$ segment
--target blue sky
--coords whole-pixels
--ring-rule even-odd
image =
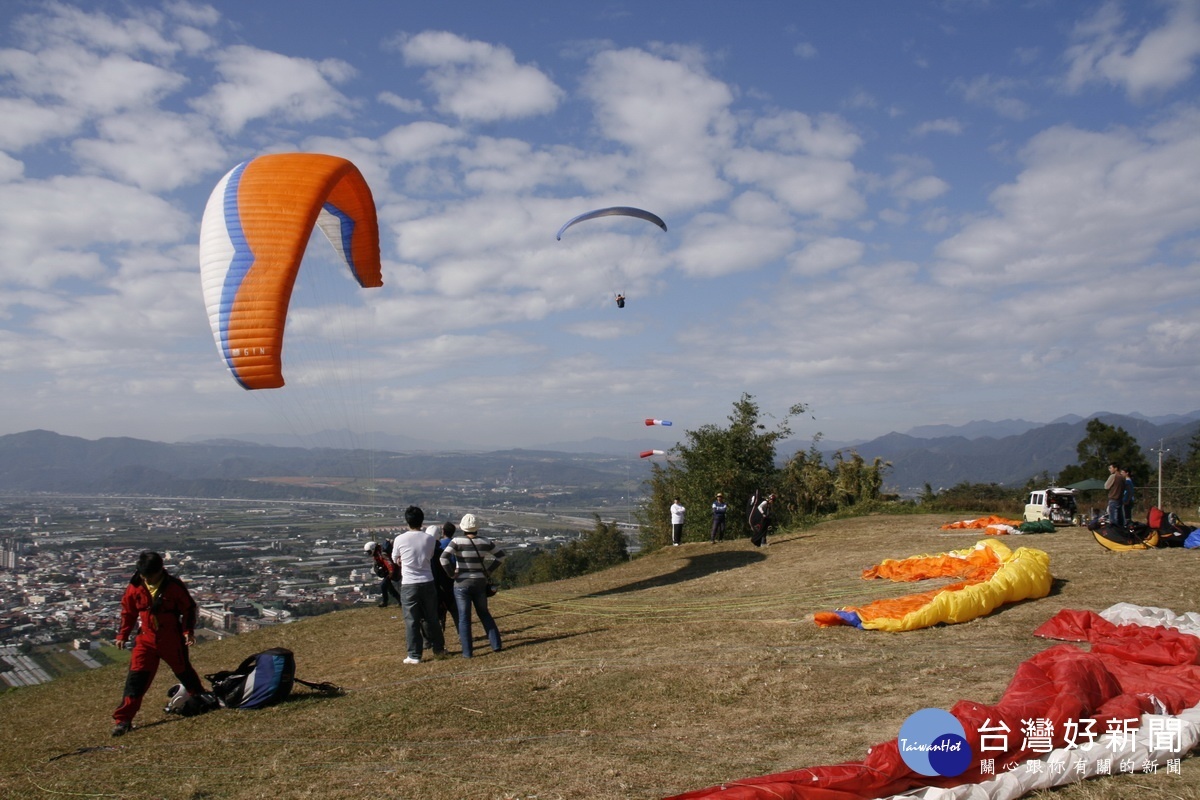
[[[196,436],[346,427],[490,449],[601,436],[658,445],[684,429],[722,422],[744,392],[777,418],[796,402],[811,408],[792,424],[797,436],[852,441],[921,425],[1019,417],[1035,421],[1095,412],[1185,413],[1200,408],[1200,81],[1200,2],[878,2],[318,3],[305,0],[206,3],[9,2],[0,9],[0,282],[1,433],[43,428],[90,438],[121,435],[174,441]],[[327,152],[352,159],[371,184],[381,221],[385,287],[364,292],[348,284],[322,241],[312,240],[289,318],[282,390],[245,392],[232,381],[215,350],[199,288],[196,240],[206,197],[225,171],[256,154],[289,151]],[[576,213],[610,204],[649,208],[668,222],[667,233],[634,220],[593,220],[554,240],[558,227]],[[644,417],[673,419],[673,430],[642,428]]]

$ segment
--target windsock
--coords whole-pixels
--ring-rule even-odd
[[[647,418],[649,419],[645,419],[645,425],[648,426],[658,425],[661,426],[671,426],[672,422],[668,420],[655,419],[651,419]]]
[[[663,450],[647,450],[640,453],[640,458],[645,458],[658,455],[663,455],[665,454]]]

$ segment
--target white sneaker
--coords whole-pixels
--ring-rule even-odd
[[[409,657],[404,658],[402,663],[407,664],[417,664],[421,663],[419,659]]]

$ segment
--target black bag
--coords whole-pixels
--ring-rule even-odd
[[[212,684],[213,693],[225,708],[261,708],[280,702],[289,696],[295,682],[330,695],[342,694],[342,688],[330,683],[313,683],[295,677],[295,661],[293,652],[285,648],[274,648],[247,657],[234,671],[223,671],[205,676]]]

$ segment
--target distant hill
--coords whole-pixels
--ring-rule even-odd
[[[527,450],[508,450],[485,453],[408,453],[271,446],[230,440],[171,444],[128,438],[83,439],[40,430],[0,436],[0,492],[116,493],[195,497],[234,497],[252,499],[306,499],[336,501],[362,500],[361,495],[305,479],[315,477],[369,477],[375,480],[422,481],[468,481],[495,487],[515,482],[525,487],[548,485],[609,489],[638,483],[648,471],[646,464],[630,458]],[[297,479],[268,482],[261,478]]]
[[[125,437],[90,440],[39,430],[0,436],[0,492],[121,493],[167,496],[350,501],[363,498],[334,484],[305,480],[314,476],[361,477],[366,463],[373,480],[471,482],[496,488],[512,483],[525,487],[568,485],[598,490],[636,491],[650,468],[635,458],[638,442],[603,439],[548,444],[539,449],[518,449],[487,452],[355,450],[320,447],[286,447],[227,439],[169,444]],[[924,426],[851,445],[820,443],[827,461],[837,451],[854,450],[869,461],[877,457],[893,464],[885,479],[888,490],[917,495],[927,483],[935,491],[965,482],[1020,486],[1042,473],[1054,474],[1077,460],[1076,446],[1086,435],[1087,419],[1095,418],[1128,431],[1142,445],[1152,463],[1159,444],[1182,456],[1200,427],[1200,412],[1157,418],[1101,413],[1085,418],[1070,416],[1042,426],[1022,420],[975,421],[962,426]],[[790,441],[778,448],[781,460],[810,444]],[[292,482],[258,480],[268,478],[296,478]],[[388,440],[371,438],[378,445]]]
[[[1200,429],[1200,411],[1191,414],[1152,419],[1140,416],[1100,413],[1088,418],[1070,417],[1008,436],[970,436],[965,433],[924,438],[908,434],[893,433],[846,448],[821,448],[828,459],[837,450],[852,449],[869,461],[879,457],[892,464],[885,481],[890,489],[906,494],[919,492],[928,483],[935,491],[965,482],[1019,485],[1044,472],[1054,475],[1066,466],[1078,462],[1077,445],[1085,437],[1088,419],[1097,418],[1109,425],[1123,428],[1137,440],[1154,464],[1150,451],[1161,444],[1177,454],[1185,453],[1191,439]],[[964,427],[968,433],[978,433],[989,424],[974,422]],[[1022,423],[1012,420],[994,424],[1002,426]],[[938,430],[941,426],[929,426],[918,430]]]

